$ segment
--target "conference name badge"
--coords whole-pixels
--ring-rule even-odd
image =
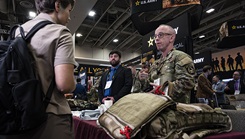
[[[106,85],[104,89],[107,89],[111,87],[112,81],[108,81],[107,80]]]
[[[154,80],[154,84],[158,85],[159,87],[160,83],[160,78]]]
[[[234,96],[235,95],[241,94],[240,93],[240,91],[239,90],[235,90]]]

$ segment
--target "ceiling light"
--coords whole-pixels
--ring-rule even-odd
[[[216,9],[212,8],[208,10],[207,9],[206,13],[211,13]]]
[[[29,17],[32,18],[36,17],[36,13],[31,11],[29,13]]]
[[[77,37],[79,37],[84,36],[80,33],[77,33],[76,36]]]
[[[200,35],[199,37],[200,39],[205,37],[205,35]]]
[[[113,42],[115,42],[115,43],[119,41],[118,39],[114,39]]]
[[[96,14],[95,11],[90,11],[88,15],[92,17]]]
[[[200,54],[200,52],[195,52],[195,54]]]

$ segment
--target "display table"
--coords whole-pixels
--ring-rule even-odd
[[[233,110],[225,110],[225,109],[221,111],[225,112],[228,116],[230,116],[232,123],[232,131],[235,132],[245,132],[245,123],[244,125],[245,117],[245,109]]]
[[[76,117],[73,118],[74,122],[75,138],[76,139],[111,139],[103,129],[98,127],[95,120],[81,120],[80,118]],[[204,138],[205,139],[245,139],[245,132],[232,132],[228,133],[224,133],[216,135],[211,135]]]
[[[75,138],[76,139],[111,139],[103,129],[98,127],[95,120],[82,120],[78,117],[73,117],[74,124]]]

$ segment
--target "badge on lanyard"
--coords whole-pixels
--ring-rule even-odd
[[[134,90],[134,86],[132,86],[131,91],[132,93]]]
[[[104,89],[107,89],[111,87],[112,81],[107,81]]]
[[[160,78],[157,78],[159,79],[154,80],[154,84],[158,85],[159,87],[160,83]]]
[[[235,90],[234,96],[235,95],[236,95],[240,94],[240,90]]]

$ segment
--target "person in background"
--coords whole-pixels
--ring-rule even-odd
[[[54,23],[47,25],[35,33],[30,42],[29,46],[36,62],[37,73],[42,85],[43,92],[47,92],[49,86],[53,78],[55,78],[55,86],[53,90],[51,99],[46,110],[48,117],[47,121],[35,129],[25,132],[19,135],[8,135],[0,136],[1,139],[74,139],[73,120],[70,108],[64,94],[72,92],[75,88],[74,70],[74,66],[78,64],[75,62],[73,46],[72,35],[69,30],[66,26],[70,19],[70,13],[74,5],[74,0],[35,0],[36,7],[38,14],[34,19],[30,20],[22,25],[25,32],[28,32],[35,25],[41,21],[48,20]],[[19,30],[17,29],[15,34],[19,37]]]
[[[73,97],[74,99],[78,99],[87,100],[87,95],[85,87],[81,84],[81,78],[77,78],[76,80],[77,82],[75,90],[73,92]]]
[[[176,36],[176,32],[171,26],[167,25],[160,25],[155,31],[155,41],[157,50],[161,51],[161,57],[157,60],[151,65],[149,73],[143,72],[138,73],[143,86],[145,84],[151,87],[150,84],[156,88],[149,91],[149,92],[157,94],[166,95],[170,96],[174,101],[179,102],[186,103],[190,103],[190,94],[195,84],[194,82],[195,70],[194,64],[192,58],[187,54],[174,48],[174,44]]]
[[[130,94],[130,93],[132,86],[133,81],[132,77],[132,73],[130,69],[128,68],[122,67],[120,63],[121,61],[121,53],[118,51],[111,51],[109,54],[109,59],[111,66],[109,70],[103,73],[98,90],[99,100],[102,104],[106,100],[111,100],[114,102],[118,101],[119,99],[128,94]]]
[[[243,80],[241,80],[241,72],[239,71],[235,71],[233,74],[233,79],[226,84],[225,90],[224,90],[227,95],[232,95],[241,94],[245,94],[245,84]]]
[[[91,88],[88,94],[88,100],[91,102],[99,102],[98,95],[98,88],[100,83],[101,77],[104,71],[104,68],[103,70],[97,71],[94,76],[95,79],[96,77],[96,80],[94,84]]]
[[[203,73],[199,75],[198,80],[198,85],[197,90],[196,97],[199,101],[199,103],[201,99],[206,99],[204,100],[209,102],[207,103],[211,106],[214,104],[211,104],[213,100],[213,96],[215,92],[212,88],[212,83],[208,80],[208,76],[212,74],[212,67],[208,65],[207,65],[203,67]]]
[[[149,71],[149,64],[143,63],[141,65],[141,70],[139,71],[138,72],[135,68],[135,66],[128,66],[128,69],[129,67],[132,71],[133,79],[133,85],[131,91],[131,93],[140,93],[145,92],[146,87],[145,89],[144,87],[143,89],[144,85],[142,87],[141,83],[142,84],[139,76],[139,72],[141,72],[148,73]]]
[[[134,65],[130,65],[126,67],[130,69],[131,69],[132,74],[133,82],[131,90],[131,93],[140,92],[140,84],[138,82],[138,72],[140,71],[137,71],[135,66]]]
[[[217,97],[218,104],[219,106],[222,105],[226,104],[224,91],[225,87],[225,83],[220,80],[220,76],[218,75],[214,75],[212,79],[213,81],[212,89],[214,90]]]

